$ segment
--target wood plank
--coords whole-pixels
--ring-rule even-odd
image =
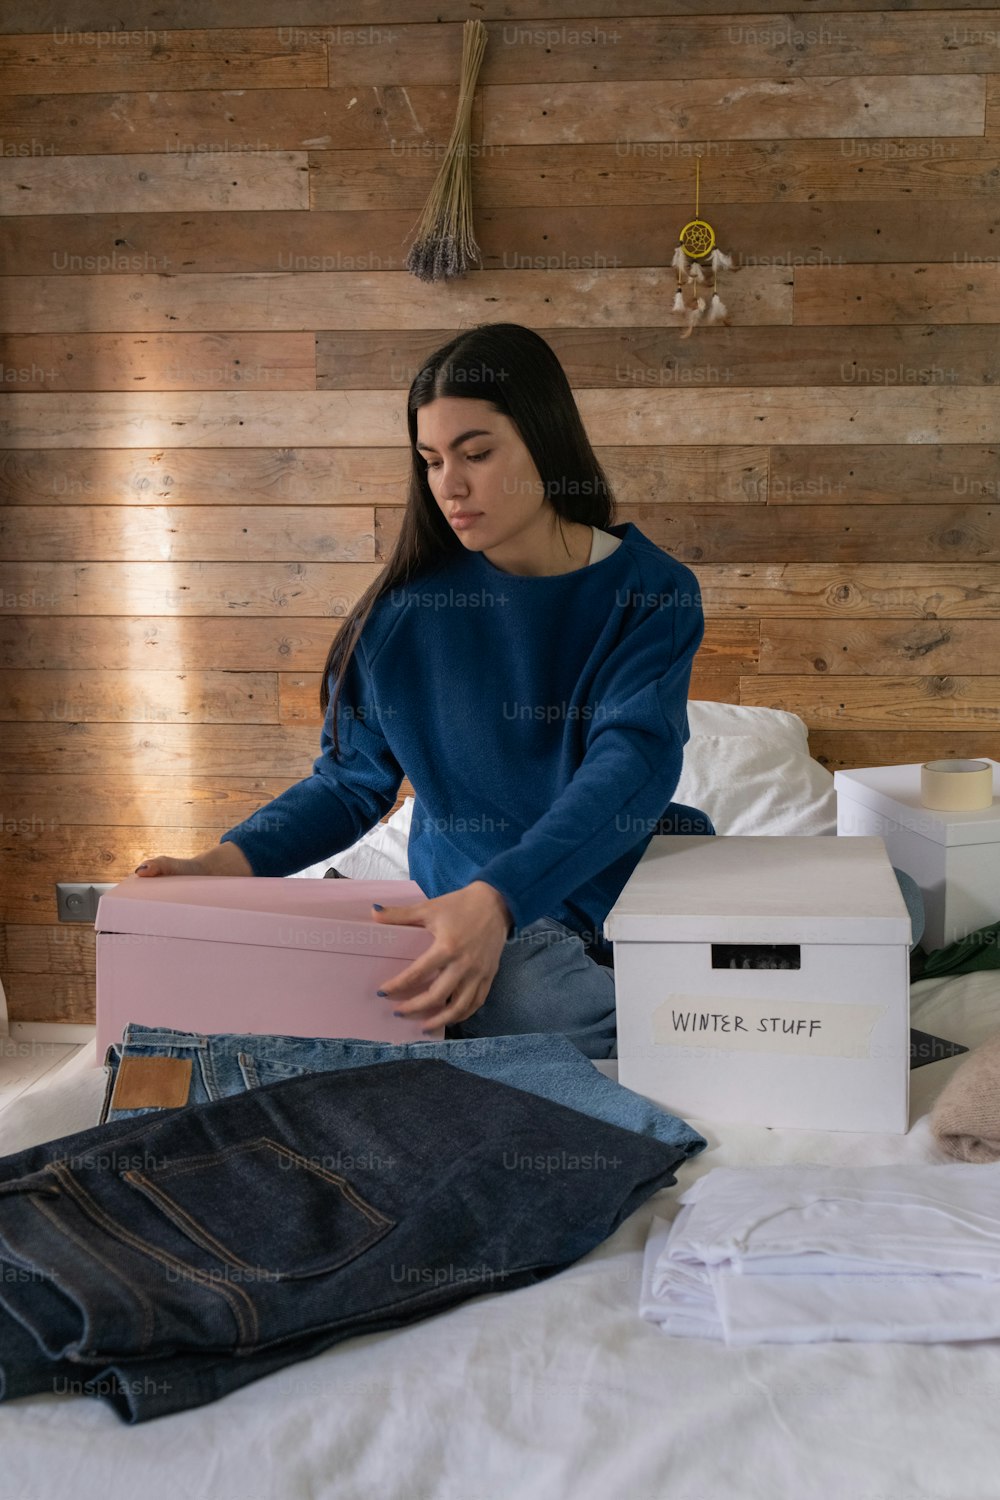
[[[507,319],[534,327],[647,325],[661,320],[676,287],[676,272],[668,267],[582,271],[476,271],[444,287],[420,282],[408,272],[274,273],[172,277],[159,275],[62,277],[32,276],[17,279],[17,299],[9,298],[0,316],[7,331],[21,333],[161,330],[168,321],[179,331],[238,329],[320,329],[393,330],[403,327],[428,328],[443,322],[452,329],[496,319],[499,303]],[[727,304],[735,321],[790,323],[792,272],[790,268],[747,268],[727,284]]]
[[[878,556],[887,562],[1000,560],[1000,509],[994,505],[895,507],[786,505],[774,507],[720,504],[670,506],[659,501],[632,507],[630,518],[660,548],[689,565],[707,562],[744,561],[789,563],[821,560],[829,563],[864,562]],[[388,511],[382,529],[382,551],[388,552],[400,529],[402,511]]]
[[[695,445],[684,447],[662,445],[625,447],[596,445],[595,452],[604,469],[618,504],[632,514],[639,506],[721,501],[751,503],[762,502],[767,492],[767,449],[752,446],[734,447]]]
[[[227,721],[250,724],[274,722],[279,714],[275,673],[219,671],[111,671],[101,668],[90,671],[12,669],[0,672],[0,718],[9,722],[123,720],[154,724],[171,720],[196,725]]]
[[[98,827],[60,822],[55,829],[37,829],[14,833],[0,822],[0,867],[18,869],[18,881],[8,881],[0,897],[0,921],[52,925],[55,883],[66,878],[66,870],[80,872],[80,878],[100,883],[115,883],[132,875],[140,860],[159,854],[188,859],[213,846],[218,839],[206,837],[205,830],[181,825],[150,829],[141,824]],[[251,815],[260,804],[251,797],[246,797],[243,817]],[[219,834],[234,825],[219,819]],[[228,805],[233,813],[239,805],[234,798]]]
[[[308,209],[167,213],[154,212],[38,215],[0,223],[0,251],[7,274],[28,275],[43,269],[50,273],[99,271],[108,276],[132,270],[131,256],[139,256],[141,268],[179,275],[195,272],[227,275],[236,271],[274,271],[403,270],[415,215],[411,210],[374,210],[369,213],[315,212]]]
[[[185,393],[129,392],[125,393],[64,393],[56,403],[48,394],[8,393],[0,410],[0,440],[12,447],[121,446],[147,447],[183,438],[188,445],[205,446],[273,443],[276,447],[308,443],[310,435],[321,433],[328,443],[347,445],[353,440],[366,446],[409,442],[405,434],[405,403],[397,392],[301,392],[297,393],[225,392]]]
[[[770,467],[764,493],[769,506],[792,503],[827,504],[945,504],[963,500],[984,501],[1000,497],[1000,445],[928,444],[913,445],[891,444],[874,447],[853,444],[819,445],[775,445],[770,451]]]
[[[730,387],[722,404],[715,390],[594,389],[577,392],[577,404],[593,444],[663,446],[682,433],[690,444],[753,446],[768,442],[791,444],[807,438],[812,442],[935,443],[946,433],[952,443],[984,443],[1000,428],[1000,392],[987,388],[882,388],[859,391],[828,387]],[[183,439],[187,445],[205,447],[305,445],[320,432],[327,443],[346,446],[402,445],[408,441],[400,392],[324,391],[320,392],[64,393],[57,402],[45,393],[8,393],[0,409],[0,443],[12,448],[146,447]]]
[[[282,563],[258,562],[230,563],[178,562],[76,563],[35,562],[5,565],[0,576],[0,601],[5,611],[31,616],[130,615],[215,616],[229,618],[246,617],[344,616],[383,569],[380,564]]]
[[[836,442],[938,442],[944,432],[952,442],[988,442],[1000,428],[997,392],[965,388],[864,389],[863,394],[853,388],[811,387],[798,388],[729,387],[723,403],[713,390],[583,390],[576,399],[593,442],[664,443],[682,433],[691,443]],[[243,401],[294,399],[246,395]],[[211,394],[202,401],[221,401],[232,398]],[[24,395],[22,402],[42,401],[43,397]],[[113,399],[78,397],[63,400]]]
[[[98,212],[110,202],[123,212],[208,210],[301,209],[309,205],[307,152],[245,151],[221,154],[154,154],[45,157],[0,161],[0,212],[7,215],[68,214]],[[152,269],[139,261],[128,266],[133,271]]]
[[[339,634],[341,621],[324,617],[298,619],[293,624],[265,619],[186,619],[101,616],[77,617],[70,631],[59,617],[0,616],[0,667],[43,670],[88,670],[99,660],[104,670],[209,671],[224,661],[226,671],[322,670],[330,646]],[[726,619],[708,622],[700,652],[703,667],[710,659],[722,668],[757,664],[759,627],[755,620]],[[5,757],[2,762],[12,771],[18,768]],[[115,756],[126,754],[119,745]]]
[[[741,679],[738,668],[725,672],[719,672],[701,667],[696,658],[690,681],[690,697],[703,701],[734,703],[739,703],[739,686]]]
[[[324,721],[319,706],[321,676],[319,672],[286,672],[278,674],[279,709],[278,718],[282,724],[300,723],[318,726]]]
[[[26,563],[7,566],[0,578],[0,594],[5,610],[26,616],[155,615],[236,617],[237,609],[245,615],[284,619],[320,615],[343,616],[381,571],[381,566],[361,564],[173,563]],[[927,618],[1000,618],[1000,567],[992,563],[706,563],[696,569],[707,614],[810,618],[834,614],[860,617]]]
[[[402,270],[416,216],[413,210],[373,208],[346,212],[297,210],[179,214],[121,213],[35,215],[0,221],[0,260],[8,275],[77,273],[100,268],[106,276],[128,271],[131,256],[141,256],[141,265],[175,274],[274,271]],[[783,202],[777,215],[771,202],[729,202],[718,225],[723,244],[740,267],[910,261],[916,252],[927,262],[952,260],[957,245],[974,257],[994,255],[1000,228],[1000,208],[983,196],[925,202],[933,184],[927,182],[914,200],[895,192],[886,201]],[[476,199],[475,226],[486,270],[601,268],[667,264],[672,253],[660,205],[643,202],[583,206],[565,205],[554,217],[550,206],[482,207]],[[689,175],[698,151],[715,179],[718,163],[738,150],[738,142],[647,143],[650,153],[674,154]]]
[[[154,617],[97,615],[76,617],[70,630],[62,617],[0,615],[0,667],[76,670],[92,668],[95,661],[110,670],[206,671],[225,663],[226,671],[273,671],[295,667],[322,670],[330,646],[339,634],[343,620],[323,616],[294,619],[206,617],[194,619],[172,616]]]
[[[190,775],[140,778],[107,770],[98,775],[90,773],[9,776],[5,790],[5,816],[50,831],[66,819],[76,827],[112,828],[125,824],[145,827],[148,840],[180,824],[191,830],[203,830],[203,848],[209,847],[222,833],[266,804],[297,780],[310,776],[314,755],[288,766],[284,775],[276,777],[243,776],[239,780]]]
[[[713,674],[726,675],[740,669],[757,668],[760,646],[760,625],[758,621],[745,619],[715,619],[706,621],[704,637],[695,659],[696,667],[700,676],[704,679]]]
[[[609,80],[718,77],[720,54],[725,56],[735,79],[791,75],[921,73],[930,65],[944,74],[985,72],[993,65],[990,27],[962,32],[948,12],[918,17],[881,15],[843,17],[836,25],[800,26],[784,15],[764,14],[736,26],[726,16],[662,18],[602,18],[597,24],[552,26],[547,19],[527,25],[487,22],[489,37],[481,75],[483,84],[605,82]],[[313,30],[291,26],[221,30],[132,30],[90,35],[62,26],[51,34],[11,38],[5,47],[0,81],[11,91],[53,93],[131,89],[322,87],[321,52],[329,57],[329,84],[447,84],[458,76],[461,56],[460,21],[388,25],[382,16],[362,30],[335,25]]]
[[[180,390],[201,389],[302,390],[315,388],[315,342],[311,333],[239,333],[87,334],[25,334],[0,339],[0,371],[6,389],[14,385],[20,390]]]
[[[742,677],[740,683],[740,703],[780,708],[798,714],[811,726],[872,729],[885,728],[968,729],[975,726],[997,733],[1000,729],[1000,676],[840,677],[836,682],[820,682],[814,676]]]
[[[1000,133],[1000,74],[995,74],[986,78],[986,119],[984,133],[988,139],[996,140]],[[1000,31],[994,25],[992,29],[995,38],[1000,35]]]
[[[198,450],[178,448],[148,450],[68,448],[0,451],[0,504],[46,505],[63,498],[76,504],[139,506],[169,503],[173,505],[310,504],[329,506],[403,503],[410,462],[409,448],[263,448]],[[751,450],[743,462],[757,474],[767,450]],[[715,464],[728,466],[742,450],[716,450]],[[677,462],[684,450],[662,450],[665,461]]]
[[[764,621],[773,618],[873,617],[911,619],[1000,619],[1000,565],[989,563],[971,565],[950,563],[896,564],[871,563],[836,565],[817,563],[766,564],[762,563],[722,564],[700,564],[696,571],[707,616],[742,614]]]
[[[59,975],[26,975],[13,973],[5,986],[8,1018],[13,1022],[41,1021],[70,1024],[95,1024],[96,978]]]
[[[716,138],[737,139],[923,137],[936,132],[945,137],[983,136],[985,115],[984,78],[974,75],[856,75],[797,78],[767,76],[734,87],[733,78],[683,76],[667,81],[623,81],[618,70],[597,89],[592,82],[528,82],[484,89],[484,139],[487,144],[530,145]],[[734,47],[725,53],[724,69],[739,49]],[[677,54],[674,65],[685,69],[688,59]]]
[[[949,758],[1000,758],[1000,733],[984,728],[949,731],[925,730],[918,728],[902,730],[841,730],[818,727],[809,731],[810,754],[832,772],[843,769],[856,769],[873,766],[918,764],[929,760]]]
[[[11,924],[6,927],[6,940],[3,955],[5,980],[9,974],[89,974],[93,972],[96,960],[96,931],[91,925],[79,923],[55,923],[50,926],[26,924]]]
[[[79,872],[79,879],[103,883],[117,882],[132,874],[136,866],[149,852],[147,831],[143,826],[127,827],[119,825],[98,829],[61,821],[52,829],[31,828],[15,832],[0,822],[0,865],[19,870],[19,880],[6,882],[0,894],[0,921],[50,925],[55,911],[55,883],[66,878],[66,871]],[[157,852],[187,859],[208,847],[202,830],[179,827],[160,829]]]
[[[680,327],[611,328],[551,328],[546,336],[574,388],[625,386],[688,388],[736,385],[979,385],[1000,383],[1000,341],[993,326],[939,327],[929,324],[861,327],[713,327],[705,339],[683,337]],[[426,357],[447,339],[446,330],[400,330],[384,332],[353,331],[321,332],[316,337],[316,384],[319,389],[408,388]],[[728,299],[729,275],[722,276]]]
[[[144,451],[121,449],[62,449],[0,450],[0,503],[7,505],[49,505],[62,498],[76,505],[236,505],[259,503],[336,506],[375,504],[380,508],[404,505],[410,461],[408,448],[306,449],[302,448],[200,450],[175,448]],[[596,450],[621,507],[644,503],[686,503],[722,500],[763,503],[767,495],[767,449],[762,447],[664,446],[654,447],[598,446]]]
[[[995,65],[995,29],[980,25],[962,27],[954,12],[920,15],[860,14],[840,19],[835,25],[802,26],[780,14],[762,14],[736,26],[728,16],[603,18],[590,25],[489,22],[481,85],[543,85],[638,80],[718,78],[721,55],[733,79],[847,76],[922,75],[930,66],[940,76],[986,73]],[[9,92],[48,94],[136,90],[320,88],[326,86],[449,85],[459,74],[462,39],[460,20],[442,22],[436,14],[429,23],[387,24],[383,16],[362,29],[333,25],[314,30],[283,24],[273,28],[241,26],[229,29],[121,30],[117,21],[105,32],[80,32],[60,23],[47,35],[11,36],[0,53],[0,83]],[[879,90],[872,95],[874,117]]]
[[[940,323],[957,324],[994,324],[1000,321],[1000,278],[997,274],[997,256],[985,260],[960,257],[956,251],[952,265],[913,264],[809,267],[795,269],[794,322],[801,324]]]
[[[9,37],[0,49],[0,91],[5,93],[68,94],[87,92],[187,89],[269,89],[324,88],[328,83],[327,42],[303,31],[284,27],[251,29],[241,25],[227,29],[162,30],[148,27],[123,29],[119,19],[104,31],[78,31],[59,19],[49,32]]]
[[[715,504],[675,507],[652,505],[639,507],[634,520],[651,540],[684,563],[743,561],[787,563],[815,561],[863,563],[877,557],[888,562],[1000,561],[1000,507],[994,505],[894,507],[837,505],[790,505],[772,506]]]
[[[712,156],[702,180],[702,205],[710,216],[731,203],[849,202],[873,204],[872,215],[885,216],[888,203],[909,194],[929,202],[980,199],[990,212],[996,196],[996,142],[976,137],[932,138],[735,141],[729,154]],[[689,219],[692,196],[692,161],[670,142],[622,141],[599,144],[498,147],[471,157],[473,200],[477,210],[547,205],[549,212],[568,206],[673,205],[679,215],[673,234]],[[437,166],[431,157],[391,157],[383,151],[310,153],[311,206],[317,210],[423,209]],[[716,143],[705,142],[706,156]]]
[[[902,622],[879,620],[774,620],[764,621],[761,629],[759,673],[763,674],[801,675],[812,671],[818,674],[899,676],[904,675],[977,674],[1000,660],[1000,620],[963,620]]]
[[[194,736],[188,723],[159,723],[153,733],[146,725],[130,722],[0,723],[0,749],[5,770],[11,774],[66,773],[83,766],[113,766],[139,783],[151,776],[175,777],[197,775],[223,780],[231,777],[235,765],[244,776],[288,778],[303,764],[309,769],[319,752],[319,737],[314,729],[301,726],[247,725],[236,723],[200,724]]]
[[[581,82],[606,86],[609,81],[675,78],[787,78],[798,75],[986,74],[995,68],[997,28],[990,19],[948,10],[922,15],[902,15],[882,12],[839,17],[833,26],[822,16],[808,19],[770,12],[735,24],[731,14],[644,18],[629,3],[627,16],[605,15],[581,26],[571,21],[552,26],[547,0],[544,15],[524,25],[511,25],[505,9],[504,23],[487,21],[488,39],[481,77],[483,85]],[[395,32],[373,31],[381,45],[352,48],[330,44],[330,81],[445,82],[458,75],[461,55],[460,26],[447,24],[438,13],[430,26],[416,20]]]
[[[700,340],[684,340],[681,328],[552,329],[548,338],[575,388],[631,385],[679,388],[737,384],[882,385],[991,384],[1000,380],[1000,347],[993,326],[942,327],[919,325],[839,328],[712,328],[710,349]],[[0,374],[7,389],[36,390],[187,389],[407,389],[426,357],[452,336],[448,329],[389,332],[343,331],[316,335],[305,333],[180,334],[19,334],[0,340]]]
[[[176,28],[204,27],[207,19],[224,24],[233,20],[246,27],[299,26],[322,28],[401,25],[405,23],[462,21],[468,17],[468,0],[239,0],[214,0],[210,18],[206,18],[205,0],[172,0],[169,17]],[[7,0],[0,21],[0,35],[70,29],[98,32],[121,29],[121,9],[109,0]],[[823,12],[844,13],[860,11],[887,16],[905,11],[907,16],[940,9],[941,0],[902,0],[902,4],[875,3],[871,0],[824,0]],[[609,25],[609,0],[545,0],[545,21],[590,18]],[[478,0],[477,11],[484,21],[529,20],[538,25],[539,0]],[[630,16],[672,16],[701,18],[701,0],[627,0]],[[132,0],[128,13],[132,27],[156,25],[163,21],[162,0]],[[953,18],[957,25],[968,11],[970,26],[989,28],[989,18],[974,13],[994,9],[995,0],[963,0],[961,12]],[[726,0],[727,14],[752,14],[755,27],[765,21],[759,0]],[[794,44],[801,26],[782,15],[788,34],[785,40]]]
[[[58,505],[0,509],[0,549],[7,561],[176,561],[259,561],[371,562],[376,559],[374,517],[371,507],[225,506],[144,506],[129,507]]]
[[[118,828],[124,823],[144,828],[148,850],[167,832],[181,824],[202,835],[202,849],[209,849],[226,830],[253,814],[296,781],[309,777],[316,753],[289,764],[278,777],[243,776],[239,780],[190,775],[162,777],[145,776],[140,779],[124,774],[66,774],[10,776],[5,805],[5,818],[25,829],[54,831],[69,817],[74,828]]]
[[[425,143],[441,161],[448,142],[458,100],[457,72],[449,86],[361,86],[267,89],[255,85],[245,89],[96,93],[76,93],[68,110],[65,95],[54,93],[11,93],[0,99],[0,136],[3,157],[110,155],[123,152],[191,154],[339,149],[401,149],[404,142]],[[477,94],[471,127],[473,141],[481,137],[481,98]]]

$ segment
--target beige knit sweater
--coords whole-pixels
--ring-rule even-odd
[[[947,1155],[963,1161],[984,1163],[1000,1160],[1000,1031],[968,1054],[956,1069],[936,1100],[931,1113],[931,1129]]]

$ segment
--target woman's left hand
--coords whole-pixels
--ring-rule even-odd
[[[380,987],[394,1003],[393,1010],[422,1020],[425,1031],[465,1020],[482,1006],[495,977],[512,917],[500,892],[482,881],[472,881],[468,886],[440,897],[408,905],[388,906],[372,913],[375,922],[426,927],[433,935],[434,943],[403,972]]]

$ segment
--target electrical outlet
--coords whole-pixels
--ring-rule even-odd
[[[56,883],[57,905],[58,916],[61,921],[87,922],[92,924],[96,920],[98,901],[102,894],[113,889],[116,882],[103,884],[81,883],[64,883]]]

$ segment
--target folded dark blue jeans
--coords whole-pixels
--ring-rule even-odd
[[[650,1195],[673,1182],[687,1151],[434,1059],[410,1059],[285,1080],[211,1102],[103,1125],[0,1159],[0,1382],[5,1397],[61,1388],[69,1368],[79,1369],[81,1391],[104,1396],[127,1421],[138,1422],[212,1401],[251,1381],[357,1334],[404,1325],[476,1295],[530,1286],[569,1265],[607,1238]]]
[[[313,1072],[333,1071],[410,1058],[438,1058],[462,1069],[534,1093],[575,1110],[680,1147],[690,1156],[706,1148],[707,1141],[685,1121],[601,1073],[573,1042],[559,1033],[536,1033],[489,1036],[478,1038],[395,1043],[358,1039],[316,1038],[262,1034],[200,1034],[128,1023],[121,1042],[109,1047],[105,1061],[108,1073],[101,1120],[134,1118],[165,1107],[183,1106],[242,1093],[248,1089]],[[187,1063],[187,1078],[178,1096],[171,1080],[159,1094],[155,1075],[130,1093],[122,1090],[125,1102],[119,1105],[116,1087],[124,1058],[123,1084],[137,1063],[140,1080],[145,1059],[170,1059]]]

